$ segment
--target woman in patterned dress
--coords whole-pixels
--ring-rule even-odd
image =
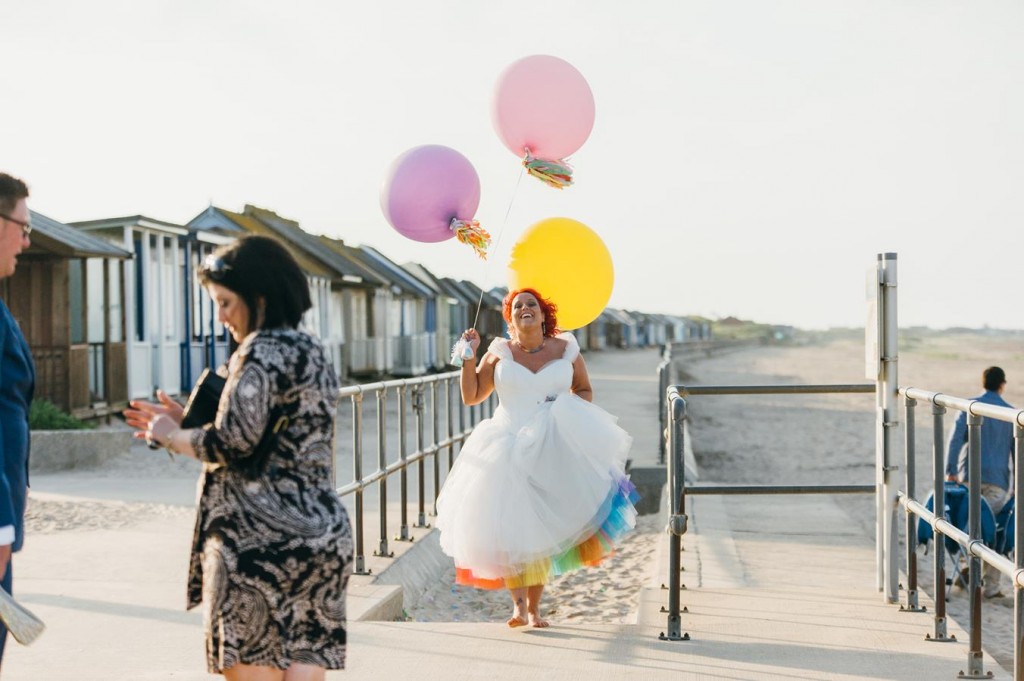
[[[180,428],[182,407],[162,393],[158,404],[134,400],[125,417],[141,431],[135,434],[180,455],[199,459],[203,467],[188,586],[188,609],[203,603],[208,670],[232,680],[313,680],[325,678],[325,670],[344,668],[346,641],[345,595],[354,550],[348,516],[333,486],[332,468],[334,424],[338,381],[321,341],[296,327],[311,304],[306,278],[289,252],[274,239],[249,235],[214,252],[205,262],[198,276],[218,306],[219,319],[239,345],[227,364],[227,380],[214,422],[197,429]],[[253,472],[253,451],[264,436],[272,413],[289,419],[262,466]]]

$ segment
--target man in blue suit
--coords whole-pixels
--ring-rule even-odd
[[[21,549],[24,538],[23,522],[28,480],[29,438],[28,415],[34,387],[35,371],[28,344],[7,306],[0,299],[0,570],[4,571],[1,582],[4,589],[11,593],[13,578],[11,560],[12,553]],[[27,204],[28,190],[25,182],[0,172],[0,280],[14,275],[18,256],[29,246],[30,216]],[[8,631],[0,624],[0,663]]]

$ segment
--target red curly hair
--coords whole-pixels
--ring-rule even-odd
[[[553,302],[542,297],[535,289],[529,288],[512,289],[504,298],[502,304],[502,312],[505,322],[510,325],[512,316],[512,303],[516,296],[522,293],[528,293],[532,295],[536,298],[544,316],[544,335],[548,337],[553,337],[559,333],[557,326],[557,305]]]

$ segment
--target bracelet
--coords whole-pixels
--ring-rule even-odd
[[[173,443],[173,437],[177,434],[181,432],[182,428],[177,428],[169,434],[164,447],[169,453],[174,454],[180,453],[174,448]]]

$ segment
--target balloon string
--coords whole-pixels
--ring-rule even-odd
[[[525,172],[525,168],[521,166],[513,192],[502,223],[490,248],[491,252],[495,253],[499,244],[516,198],[520,187],[522,178]],[[484,292],[482,285],[481,290],[473,322],[469,328],[475,328],[480,314]],[[483,266],[487,268],[487,261]],[[485,273],[481,272],[481,276]]]

